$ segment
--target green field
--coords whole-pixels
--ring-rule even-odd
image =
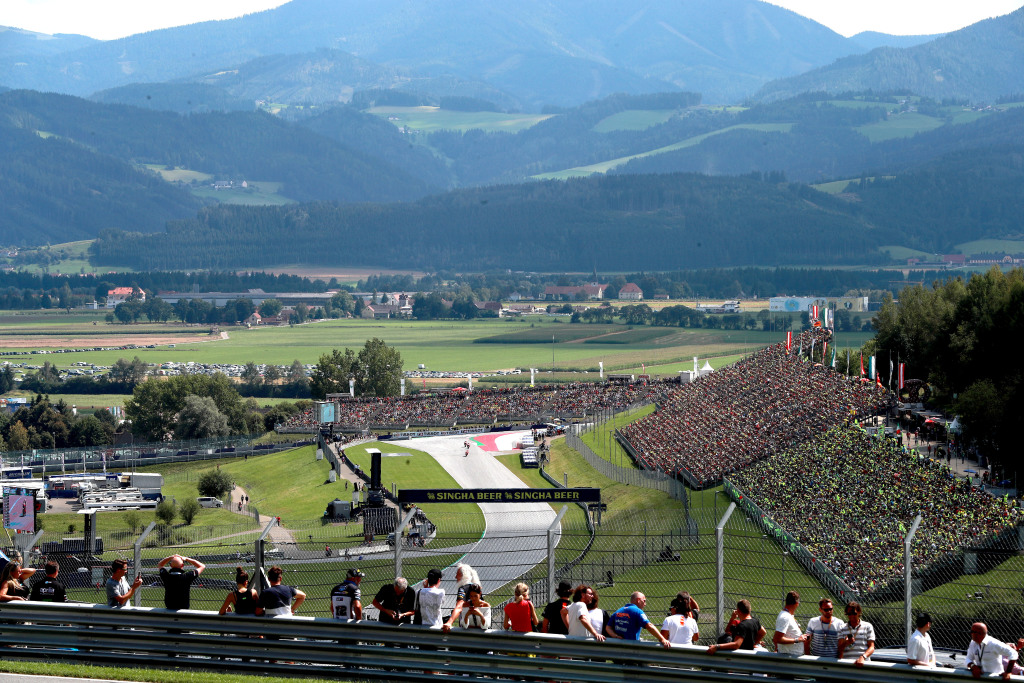
[[[915,112],[905,112],[897,115],[892,115],[886,120],[855,128],[873,143],[893,139],[909,137],[921,132],[926,132],[940,127],[945,124],[942,120]]]
[[[208,199],[212,199],[224,204],[255,206],[280,206],[295,203],[296,201],[278,193],[282,183],[270,181],[253,181],[248,183],[249,187],[244,189],[239,187],[221,190],[217,190],[207,185],[191,188],[191,194]]]
[[[985,239],[983,240],[978,240],[955,245],[959,252],[969,256],[986,253],[1002,253],[1015,254],[1024,252],[1024,241],[1013,240]]]
[[[599,122],[591,129],[595,132],[604,133],[625,130],[643,130],[668,121],[676,110],[626,110],[607,117]]]
[[[764,124],[741,124],[727,127],[708,133],[691,137],[676,143],[645,152],[618,158],[595,164],[576,167],[559,171],[540,174],[531,177],[538,180],[563,179],[575,177],[587,176],[597,173],[605,173],[634,159],[661,154],[697,145],[710,137],[736,130],[744,129],[765,132],[789,132],[794,124],[788,123],[766,123]]]
[[[333,320],[303,325],[259,328],[225,327],[229,339],[209,336],[207,327],[187,327],[180,324],[91,325],[104,311],[60,315],[55,312],[47,315],[0,315],[0,328],[10,334],[65,337],[72,348],[98,343],[82,337],[87,333],[113,335],[128,334],[123,343],[148,344],[142,331],[163,336],[191,335],[194,341],[178,341],[173,349],[165,343],[152,348],[41,355],[25,354],[8,358],[12,362],[27,362],[39,365],[45,360],[65,368],[78,361],[110,366],[118,359],[136,356],[149,363],[182,362],[243,364],[249,361],[287,365],[296,359],[310,364],[334,348],[361,348],[367,339],[376,336],[400,350],[407,371],[425,363],[428,369],[458,371],[521,368],[558,369],[596,369],[602,360],[607,371],[690,361],[693,356],[734,355],[781,340],[781,333],[674,328],[628,327],[621,324],[603,325],[569,324],[562,318],[536,317],[532,323],[522,319],[499,319],[464,321],[403,321]],[[499,337],[498,343],[476,343],[479,339]]]
[[[88,258],[88,247],[92,244],[92,240],[82,240],[73,242],[61,243],[47,246],[30,248],[22,251],[46,251],[54,254],[64,252],[65,258],[55,263],[51,263],[44,268],[37,264],[24,264],[18,267],[28,272],[37,273],[41,272],[70,274],[107,272],[108,268],[104,267],[97,267],[90,264]]]
[[[879,246],[879,251],[887,252],[890,257],[895,260],[902,261],[911,258],[931,258],[932,254],[922,251],[906,247],[894,245]]]
[[[405,127],[421,132],[432,132],[440,130],[450,130],[465,131],[477,129],[489,132],[517,132],[528,128],[550,117],[550,115],[518,114],[509,114],[494,112],[467,112],[444,110],[438,107],[420,106],[418,107],[375,107],[368,109],[367,113],[375,114],[390,121],[398,127]]]
[[[208,173],[177,167],[169,169],[165,165],[153,164],[144,164],[145,167],[161,176],[165,181],[189,183],[196,182],[204,182],[214,179],[213,175]]]

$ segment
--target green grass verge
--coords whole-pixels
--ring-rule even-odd
[[[618,466],[633,469],[639,469],[614,437],[614,431],[622,428],[654,412],[656,407],[652,404],[637,410],[618,414],[610,420],[601,423],[597,428],[586,433],[581,437],[583,442],[596,454],[602,458]]]
[[[40,676],[53,676],[89,679],[106,679],[124,681],[136,681],[148,683],[249,683],[256,678],[263,683],[290,683],[298,679],[273,676],[255,677],[251,674],[225,674],[212,671],[111,667],[71,664],[60,662],[0,661],[0,672]],[[319,679],[300,677],[308,683],[329,683],[338,679]]]

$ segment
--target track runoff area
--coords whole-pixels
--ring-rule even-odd
[[[484,593],[495,590],[521,577],[546,560],[548,553],[548,532],[554,523],[561,505],[600,502],[600,489],[531,489],[495,456],[517,452],[524,436],[532,434],[529,430],[508,432],[429,437],[414,440],[415,449],[429,453],[455,480],[461,489],[407,489],[399,491],[399,502],[461,505],[478,504],[485,518],[485,528],[479,540],[461,549],[464,553],[459,562],[468,564],[478,571]],[[456,587],[453,579],[442,582],[449,598],[455,597]],[[557,545],[560,535],[556,525],[552,541]],[[410,556],[415,555],[415,549],[410,549]]]

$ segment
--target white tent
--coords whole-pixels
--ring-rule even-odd
[[[709,361],[705,361],[704,365],[700,371],[700,376],[704,376],[715,371],[710,364]]]

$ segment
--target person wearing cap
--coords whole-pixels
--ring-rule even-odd
[[[410,624],[415,613],[415,592],[408,589],[408,580],[402,577],[397,577],[392,584],[387,584],[381,587],[372,601],[372,606],[379,610],[379,622],[392,625]]]
[[[560,581],[556,590],[556,599],[546,605],[542,613],[541,632],[550,633],[568,635],[568,627],[566,621],[562,617],[562,610],[570,605],[573,588],[571,582],[563,580]]]
[[[441,628],[444,624],[442,613],[442,606],[445,596],[445,590],[440,586],[440,582],[443,577],[441,570],[436,568],[428,571],[427,577],[422,588],[418,592],[416,598],[416,615],[413,623],[421,624],[434,628]]]
[[[332,616],[336,619],[347,621],[357,621],[362,618],[361,594],[359,584],[365,575],[359,568],[348,568],[346,580],[333,588],[330,594]]]

